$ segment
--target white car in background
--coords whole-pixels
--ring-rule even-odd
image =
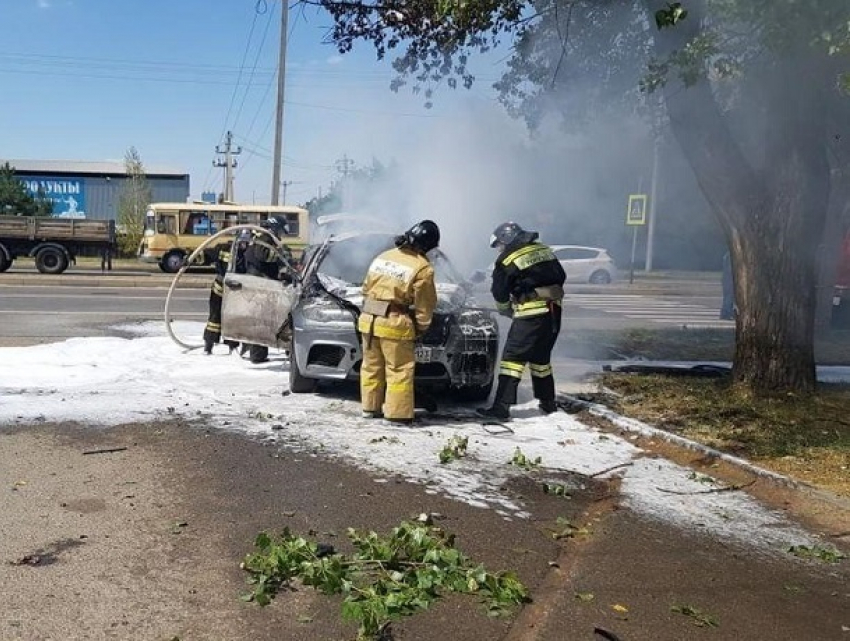
[[[569,245],[550,245],[550,247],[566,272],[567,282],[576,283],[609,284],[616,277],[616,265],[606,249],[593,247]]]

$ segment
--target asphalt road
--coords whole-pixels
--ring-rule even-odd
[[[439,524],[458,537],[462,551],[489,568],[515,570],[535,600],[509,620],[492,619],[459,599],[449,599],[426,612],[394,625],[398,639],[473,641],[596,641],[602,628],[624,641],[676,641],[706,637],[715,641],[845,639],[848,627],[848,566],[805,562],[714,537],[711,532],[641,516],[620,495],[619,479],[571,474],[561,480],[576,489],[566,498],[540,491],[540,480],[532,473],[505,483],[502,491],[522,502],[530,517],[509,519],[496,512],[436,495],[428,486],[357,469],[297,447],[297,433],[260,440],[203,423],[170,422],[91,430],[74,424],[3,427],[0,478],[8,494],[0,520],[6,551],[0,566],[0,596],[5,608],[0,624],[0,638],[33,641],[49,638],[134,641],[138,639],[333,640],[352,637],[352,625],[340,622],[339,605],[306,588],[284,594],[267,610],[239,602],[245,578],[237,566],[258,531],[288,526],[343,547],[341,534],[350,526],[383,531],[419,512],[439,514]],[[61,284],[12,284],[17,274],[0,275],[0,345],[73,336],[104,335],[118,322],[160,317],[169,279],[118,274],[84,281],[69,274]],[[714,314],[712,292],[697,294],[676,287],[674,293],[644,289],[639,294],[614,287],[605,292],[573,291],[565,313],[576,323],[660,324]],[[739,485],[780,511],[812,499],[731,470],[696,453],[674,452],[648,441],[647,456],[676,456],[694,469]],[[187,318],[205,319],[208,289],[200,286],[180,291],[175,308]],[[846,514],[830,506],[828,521],[813,526],[838,540],[848,529]],[[567,522],[584,534],[555,540]],[[701,612],[718,627],[698,627]]]
[[[12,270],[0,276],[0,340],[35,342],[65,337],[109,334],[109,326],[144,320],[162,319],[166,296],[172,280],[170,275],[128,270],[101,275],[99,270],[77,270],[58,276],[47,276],[22,270]],[[568,289],[564,310],[565,320],[571,328],[615,329],[681,327],[733,327],[731,321],[718,321],[717,314],[720,304],[719,285],[697,281],[675,281],[662,283],[639,283],[633,286],[623,283],[603,287],[573,286]],[[173,317],[179,320],[205,320],[207,311],[208,289],[212,274],[194,273],[184,277],[174,296],[172,305]],[[479,298],[489,305],[487,292],[480,292]]]

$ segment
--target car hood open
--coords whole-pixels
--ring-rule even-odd
[[[447,283],[436,283],[438,302],[435,312],[445,314],[460,313],[464,311],[465,306],[470,305],[470,297],[461,285]],[[319,272],[317,275],[323,286],[330,293],[344,299],[358,307],[362,307],[363,301],[362,288],[326,275]]]

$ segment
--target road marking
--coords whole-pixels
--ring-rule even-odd
[[[710,328],[732,328],[735,322],[718,319],[719,311],[705,305],[682,302],[642,295],[628,294],[595,295],[591,294],[566,296],[565,302],[576,307],[597,311],[632,319],[646,321],[666,325],[684,325]]]

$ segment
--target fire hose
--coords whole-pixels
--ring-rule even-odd
[[[181,278],[200,253],[214,241],[224,236],[233,235],[243,230],[249,230],[264,233],[271,237],[276,247],[280,250],[286,249],[284,244],[269,230],[256,225],[243,224],[226,228],[214,234],[199,245],[189,256],[174,277],[165,300],[164,317],[166,327],[169,337],[178,345],[189,351],[201,348],[204,344],[190,344],[180,339],[173,331],[170,307],[173,294]]]

